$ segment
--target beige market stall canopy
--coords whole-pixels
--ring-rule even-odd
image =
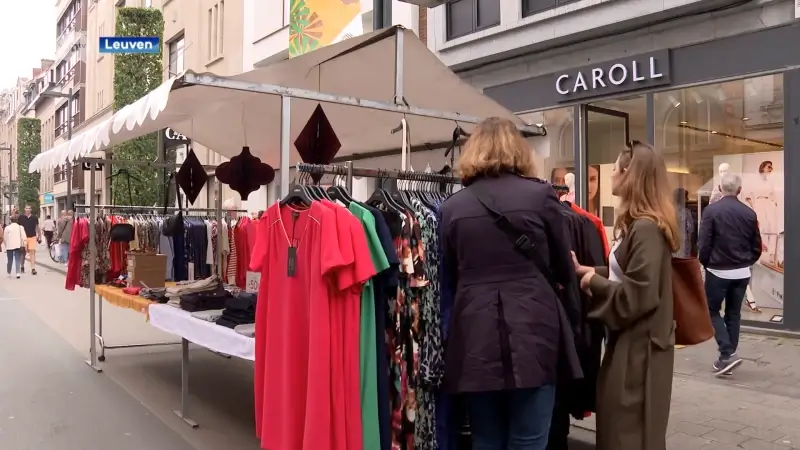
[[[32,172],[52,168],[137,137],[169,127],[228,158],[238,155],[243,146],[249,146],[254,155],[276,168],[284,168],[301,161],[292,144],[317,106],[321,104],[342,145],[337,157],[366,154],[401,148],[402,133],[390,133],[406,118],[411,147],[450,140],[454,127],[459,125],[469,132],[473,124],[485,117],[500,116],[513,120],[523,132],[533,136],[546,133],[541,126],[529,125],[461,79],[439,60],[414,33],[401,27],[393,27],[346,40],[305,55],[232,77],[225,77],[187,72],[169,80],[136,102],[122,109],[103,122],[78,134],[71,140],[35,157],[28,168]],[[288,177],[288,169],[281,177]]]

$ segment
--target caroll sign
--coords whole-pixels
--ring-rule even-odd
[[[607,95],[657,86],[670,83],[670,54],[668,50],[600,63],[553,75],[556,90],[564,101]]]

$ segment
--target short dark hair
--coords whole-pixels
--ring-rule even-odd
[[[772,161],[766,160],[759,165],[758,173],[763,173],[765,172],[767,167],[769,166],[773,166],[773,165]]]
[[[12,215],[10,219],[11,223],[17,223],[18,221],[18,216],[14,215]]]
[[[51,217],[52,216],[48,215],[47,214],[46,219],[51,219]]]

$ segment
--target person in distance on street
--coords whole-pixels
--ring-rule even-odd
[[[24,248],[29,256],[30,260],[31,275],[36,275],[36,250],[40,242],[41,244],[41,229],[39,225],[38,217],[32,214],[32,209],[31,205],[26,205],[24,211],[24,215],[18,217],[18,224],[25,230],[26,240]],[[22,271],[24,272],[24,262]]]
[[[615,240],[608,259],[608,267],[586,267],[573,260],[583,290],[592,296],[587,317],[598,320],[607,327],[609,334],[598,378],[596,450],[665,450],[673,376],[675,332],[671,271],[671,254],[680,248],[680,237],[665,164],[660,152],[646,144],[633,140],[618,156],[611,175],[612,194],[621,199],[614,225]]]
[[[752,266],[757,263],[761,256],[763,248],[756,212],[740,201],[738,196],[741,191],[741,175],[726,172],[722,177],[719,189],[722,195],[720,200],[704,208],[699,234],[699,260],[705,269],[705,289],[715,336],[718,345],[719,357],[712,365],[715,376],[728,375],[743,362],[736,354],[739,340],[742,304],[750,281]],[[723,301],[725,305],[724,318],[720,315]]]
[[[12,216],[8,225],[4,228],[2,241],[7,255],[7,275],[10,279],[13,264],[15,270],[16,278],[20,279],[20,270],[21,250],[26,241],[25,231],[18,223],[18,216]]]

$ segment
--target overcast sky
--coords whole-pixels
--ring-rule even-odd
[[[0,89],[13,87],[17,77],[30,77],[32,68],[40,66],[40,59],[53,58],[55,51],[55,0],[0,0],[0,42],[5,44],[0,49]]]

